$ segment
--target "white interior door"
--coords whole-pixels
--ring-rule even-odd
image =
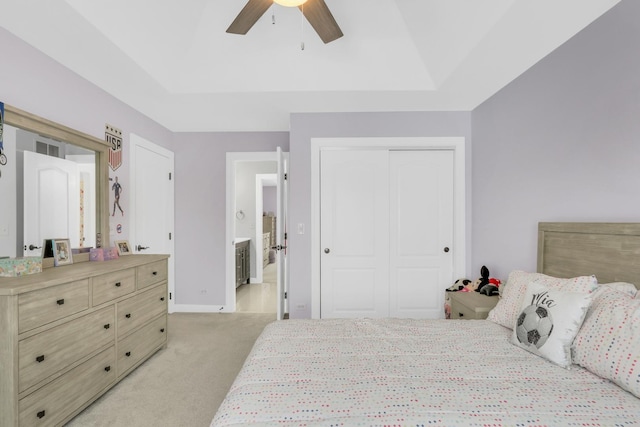
[[[277,147],[277,177],[278,181],[277,188],[277,205],[276,228],[276,242],[277,284],[277,319],[281,320],[287,311],[285,294],[288,292],[287,256],[287,231],[286,227],[287,221],[287,203],[288,197],[286,176],[288,169],[287,161],[280,147]]]
[[[130,202],[129,206],[132,214],[129,237],[129,242],[135,253],[162,254],[169,254],[169,292],[173,294],[174,287],[173,248],[174,198],[173,169],[174,165],[173,153],[133,134],[130,138],[131,146],[131,168],[130,173],[131,181]],[[170,299],[170,310],[175,303]]]
[[[72,248],[80,247],[80,234],[77,225],[79,221],[80,196],[77,164],[67,160],[26,151],[24,151],[24,256],[40,256],[43,239],[62,238],[69,238]]]
[[[388,295],[388,250],[389,240],[388,229],[389,217],[388,200],[389,196],[388,163],[388,152],[381,150],[367,151],[323,150],[320,158],[321,189],[320,193],[321,219],[320,241],[321,245],[321,318],[384,317],[389,314]]]
[[[393,151],[389,152],[390,176],[390,221],[389,225],[390,245],[389,261],[390,267],[389,289],[391,317],[430,318],[442,318],[444,298],[444,289],[453,281],[453,260],[451,248],[453,240],[453,152],[449,150],[433,151]]]

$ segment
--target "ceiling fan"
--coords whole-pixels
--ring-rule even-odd
[[[333,41],[343,36],[342,32],[326,4],[324,0],[249,0],[226,31],[227,33],[240,34],[246,34],[249,30],[268,9],[274,2],[286,6],[297,6],[325,44]]]

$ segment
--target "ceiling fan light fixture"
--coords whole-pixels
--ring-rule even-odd
[[[276,3],[282,6],[289,7],[297,7],[305,3],[308,0],[272,0]]]

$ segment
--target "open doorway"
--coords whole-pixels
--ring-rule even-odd
[[[278,203],[273,204],[272,194],[279,191],[281,185],[278,179],[281,151],[276,152],[252,153],[227,153],[227,238],[230,243],[226,252],[227,279],[225,311],[260,312],[274,313],[274,317],[278,317],[279,309],[283,304],[285,292],[282,282],[286,275],[278,268],[280,264],[271,261],[273,257],[271,239],[271,226],[265,226],[267,220],[280,221]],[[244,293],[250,296],[252,302],[245,302]],[[248,255],[242,259],[242,251]],[[268,230],[268,242],[265,236]]]
[[[242,284],[236,288],[236,312],[275,313],[277,308],[277,269],[275,252],[276,240],[276,220],[278,212],[277,205],[277,175],[273,173],[255,173],[255,235],[252,255],[255,254],[255,276],[251,276],[251,282]],[[236,171],[237,188],[249,188],[241,182],[245,179],[237,174],[249,172],[248,178],[257,170],[270,168],[278,165],[273,162],[267,162],[267,164],[256,163],[248,165],[239,165]],[[243,200],[242,196],[236,194],[236,200]]]

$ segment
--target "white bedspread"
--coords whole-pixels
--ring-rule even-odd
[[[640,426],[640,400],[617,386],[577,366],[566,370],[510,344],[508,338],[511,331],[489,321],[449,320],[361,319],[357,320],[288,320],[270,324],[258,340],[212,422],[212,426],[496,426]]]

